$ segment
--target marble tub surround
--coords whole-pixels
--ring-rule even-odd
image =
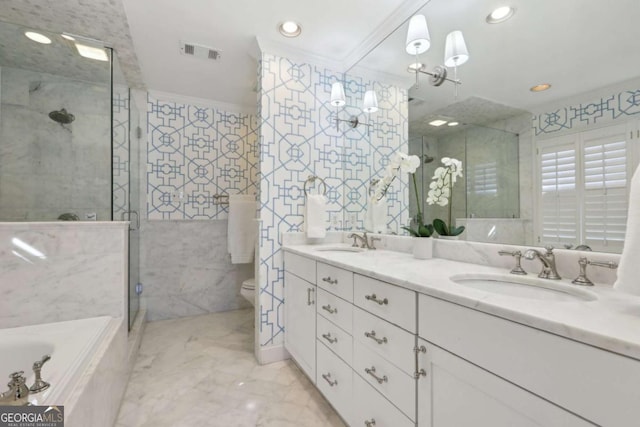
[[[266,426],[344,427],[344,423],[301,371],[289,360],[259,366],[253,355],[253,310],[248,309],[149,323],[146,327],[138,359],[134,368],[115,427],[155,426],[160,427],[189,426],[223,426],[227,427]]]
[[[0,223],[0,328],[6,328],[100,316],[125,317],[127,297],[127,256],[128,222],[56,222],[52,223]]]
[[[227,220],[201,221],[179,221],[175,220],[155,221],[143,220],[141,224],[141,282],[145,285],[141,300],[142,305],[147,311],[147,320],[152,321],[198,315],[250,307],[249,303],[240,295],[240,288],[244,280],[254,277],[254,264],[246,264],[232,265],[227,249]]]
[[[429,260],[416,260],[409,253],[389,251],[382,249],[357,253],[317,251],[317,246],[309,245],[287,246],[284,251],[289,251],[422,293],[494,315],[640,360],[640,339],[637,332],[640,327],[640,298],[613,290],[610,285],[597,285],[587,289],[598,297],[597,301],[556,302],[505,296],[460,285],[450,280],[450,276],[468,273],[473,274],[501,274],[507,276],[512,266],[509,262],[500,267],[469,263],[442,258],[443,254],[463,256],[465,251],[475,254],[475,261],[486,261],[498,263],[499,258],[484,254],[483,250],[492,253],[504,247],[496,245],[488,245],[484,248],[458,241],[440,241],[436,238],[434,248],[434,258]],[[537,272],[540,266],[529,261],[522,263],[525,270]],[[558,251],[557,258],[580,255],[574,251]],[[571,276],[562,282],[570,286]]]

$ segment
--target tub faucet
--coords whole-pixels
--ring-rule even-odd
[[[545,247],[546,251],[543,255],[539,250],[533,249],[529,249],[524,253],[524,257],[529,260],[536,258],[541,262],[543,266],[541,271],[537,277],[548,279],[557,280],[561,279],[556,269],[555,255],[554,255],[552,246]]]
[[[49,383],[42,380],[41,375],[41,370],[44,364],[51,359],[51,355],[44,355],[41,360],[34,362],[33,366],[33,370],[35,375],[35,381],[33,385],[29,389],[31,393],[38,393],[47,389],[50,385]]]
[[[0,394],[0,406],[4,405],[9,406],[23,406],[28,404],[29,389],[26,385],[26,379],[23,375],[25,371],[19,371],[11,374],[10,376],[11,380],[8,384],[9,390],[6,391]]]

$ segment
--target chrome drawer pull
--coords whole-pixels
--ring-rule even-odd
[[[312,301],[311,298],[311,293],[315,291],[314,290],[313,288],[307,288],[307,298],[308,296],[307,305],[309,306],[313,304],[314,304],[315,301]]]
[[[364,422],[365,426],[367,427],[371,427],[376,425],[375,419],[372,418],[371,420],[367,421]]]
[[[331,333],[326,333],[328,334],[322,334],[322,337],[328,341],[329,343],[333,344],[337,342],[338,340],[337,338],[333,338],[331,337]]]
[[[365,372],[374,378],[380,384],[385,383],[383,382],[388,382],[388,378],[385,374],[383,377],[379,377],[375,374],[376,370],[374,366],[370,367],[372,368],[365,368]]]
[[[380,305],[384,305],[388,304],[388,300],[389,299],[385,298],[382,300],[378,299],[375,293],[371,295],[365,295],[365,299],[378,303]]]
[[[373,330],[370,332],[366,332],[364,333],[365,337],[370,338],[375,341],[379,344],[384,344],[388,343],[388,339],[385,337],[381,338],[377,338],[376,336],[376,332]]]
[[[331,314],[336,314],[338,312],[337,308],[333,309],[332,310],[331,305],[325,305],[327,306],[322,306],[322,310],[323,309]]]
[[[330,284],[337,284],[338,282],[338,280],[336,279],[331,279],[331,277],[329,276],[322,279],[322,281],[323,281]]]
[[[329,373],[325,374],[322,374],[322,376],[327,382],[331,387],[335,386],[339,383],[338,382],[337,380],[332,381],[331,378],[331,374]]]

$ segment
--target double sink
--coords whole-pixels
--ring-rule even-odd
[[[598,300],[598,294],[565,282],[528,276],[518,276],[507,274],[465,274],[451,275],[450,280],[458,285],[490,293],[504,296],[544,301],[563,302],[574,302],[581,301],[586,302]],[[328,246],[321,246],[314,250],[320,252],[346,253],[370,252],[363,248],[344,245],[332,245]]]

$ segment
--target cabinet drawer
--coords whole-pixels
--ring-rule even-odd
[[[351,404],[353,397],[353,372],[351,368],[334,354],[322,343],[317,343],[317,376],[316,383],[319,389],[340,415],[345,420],[351,424],[353,405]]]
[[[317,264],[316,284],[320,287],[350,302],[353,302],[353,273],[349,271],[333,266],[319,262]]]
[[[356,274],[354,277],[354,304],[372,313],[415,334],[417,321],[416,314],[416,293],[412,291],[361,275]]]
[[[353,369],[372,386],[381,393],[403,412],[406,416],[415,422],[416,412],[416,381],[415,379],[357,341],[354,341]]]
[[[348,333],[351,334],[352,329],[353,305],[350,303],[334,295],[327,292],[319,288],[317,290],[317,303],[316,307],[317,313],[325,317]]]
[[[527,326],[425,295],[420,295],[420,325],[419,336],[470,362],[598,425],[617,426],[631,425],[630,420],[640,420],[637,389],[640,382],[640,361],[603,350]]]
[[[315,284],[316,278],[316,261],[290,252],[285,251],[284,256],[284,266],[285,270],[311,283]]]
[[[317,340],[323,343],[331,350],[349,365],[351,365],[352,361],[353,341],[351,335],[344,331],[340,328],[320,315],[317,315]]]
[[[367,426],[366,422],[373,423],[368,425],[378,427],[415,427],[415,423],[408,418],[397,408],[384,397],[374,389],[365,381],[357,375],[353,375],[353,397],[354,403],[351,426]]]
[[[413,376],[415,361],[415,355],[414,350],[416,337],[412,334],[361,309],[357,307],[354,308],[353,330],[354,338],[365,346],[374,351],[408,374]]]

